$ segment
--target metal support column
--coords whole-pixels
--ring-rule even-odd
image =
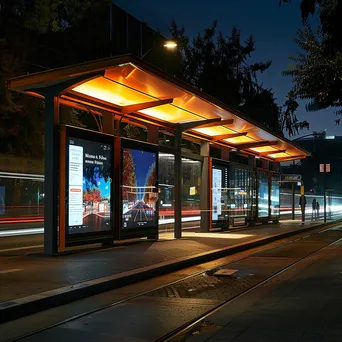
[[[224,160],[229,161],[229,148],[227,147],[223,147],[222,145],[221,150],[221,159]]]
[[[255,156],[253,156],[249,155],[248,158],[248,165],[253,168],[253,170],[255,169],[256,165],[256,161]]]
[[[200,204],[201,213],[200,232],[208,232],[210,227],[211,212],[210,209],[210,192],[211,188],[209,164],[210,146],[209,142],[201,142],[201,154],[204,158],[202,165],[201,179]]]
[[[102,118],[102,127],[103,133],[114,135],[114,117],[112,113],[104,112],[103,111]]]
[[[292,183],[292,220],[295,220],[295,183]]]
[[[158,138],[159,130],[157,126],[151,125],[147,125],[147,140],[149,143],[158,144]]]
[[[327,219],[326,210],[327,205],[326,194],[326,172],[327,164],[324,164],[324,176],[323,174],[324,180],[324,222],[325,224]]]
[[[182,176],[181,165],[182,161],[181,154],[182,132],[180,126],[177,126],[175,132],[174,140],[175,148],[175,182],[174,195],[175,213],[174,236],[176,238],[181,238],[182,234],[182,227],[181,196],[181,188]]]
[[[58,192],[58,181],[59,159],[59,134],[58,130],[60,106],[58,97],[51,95],[47,95],[45,98],[45,144],[44,167],[44,174],[45,178],[44,185],[44,253],[47,255],[56,255],[58,251],[58,204],[59,199]]]

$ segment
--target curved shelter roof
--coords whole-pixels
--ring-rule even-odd
[[[305,158],[310,154],[282,136],[274,132],[210,96],[198,90],[141,60],[130,56],[119,56],[70,66],[15,78],[8,80],[8,87],[13,90],[31,94],[35,96],[45,96],[48,91],[54,91],[54,96],[59,96],[62,102],[81,108],[92,108],[100,114],[103,109],[114,114],[148,122],[171,129],[180,124],[185,133],[203,139],[210,141],[214,144],[226,145],[241,151],[275,161],[285,161]]]

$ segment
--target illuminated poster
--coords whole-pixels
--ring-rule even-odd
[[[68,161],[68,233],[73,234],[97,232],[111,230],[111,213],[110,203],[111,199],[111,179],[112,155],[111,146],[106,144],[82,139],[69,138],[68,143],[68,152],[69,156]]]
[[[212,220],[218,220],[218,216],[221,215],[222,211],[221,205],[222,199],[222,170],[220,169],[213,168],[212,173],[212,203]]]
[[[268,211],[269,205],[268,200],[269,202],[269,191],[268,180],[267,176],[261,175],[259,175],[259,179],[258,200],[258,216],[261,217],[267,217],[268,215]]]
[[[0,215],[5,215],[5,186],[0,186]]]
[[[157,219],[156,204],[158,196],[156,185],[157,178],[156,161],[156,153],[139,150],[124,148],[123,153],[122,193],[122,229],[134,229],[142,227],[149,227],[157,225]]]

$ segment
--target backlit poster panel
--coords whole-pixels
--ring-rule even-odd
[[[110,208],[111,196],[112,148],[108,144],[70,137],[68,140],[68,159],[67,163],[68,175],[68,208],[67,212],[68,218],[68,234],[89,233],[107,231],[111,230],[111,206]]]
[[[218,221],[218,217],[222,212],[221,208],[222,204],[222,170],[220,169],[213,168],[212,173],[212,181],[213,185],[212,190],[212,220],[216,221],[217,219]]]
[[[156,153],[134,149],[127,148],[123,148],[123,156],[122,187],[122,229],[135,229],[145,227],[157,227],[157,215],[156,206],[158,195],[156,186],[157,178],[157,169],[156,165],[157,157]]]

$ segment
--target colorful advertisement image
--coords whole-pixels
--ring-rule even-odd
[[[214,168],[212,172],[212,180],[213,184],[212,191],[212,220],[218,220],[219,215],[221,215],[221,211],[222,191],[222,170],[220,169],[216,169]]]
[[[158,195],[156,185],[157,178],[156,157],[157,159],[156,153],[139,150],[124,148],[123,151],[123,163],[122,186],[122,213],[123,217],[122,224],[122,229],[135,229],[141,227],[149,227],[157,225],[157,217],[156,206]]]
[[[69,154],[68,167],[68,233],[73,234],[98,232],[111,230],[111,187],[112,155],[111,146],[106,144],[82,139],[69,138],[68,143]]]

